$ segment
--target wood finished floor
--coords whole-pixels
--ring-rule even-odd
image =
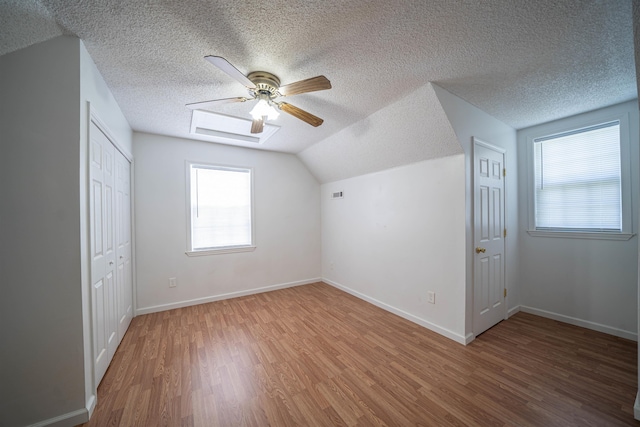
[[[98,390],[98,405],[91,420],[83,426],[268,426],[379,426],[462,426],[598,426],[637,425],[632,416],[637,384],[637,350],[634,342],[523,313],[519,313],[486,332],[465,347],[327,285],[320,283],[135,317]]]

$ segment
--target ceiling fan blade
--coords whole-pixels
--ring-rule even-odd
[[[264,125],[265,119],[266,121],[266,116],[264,116],[260,118],[254,118],[251,128],[251,133],[255,134],[263,132]]]
[[[280,109],[309,124],[315,127],[319,126],[323,123],[323,119],[313,115],[299,108],[284,102],[278,104]]]
[[[303,80],[286,85],[280,87],[278,91],[283,96],[288,96],[310,92],[331,89],[331,82],[323,75]]]
[[[248,100],[248,98],[242,97],[235,98],[228,98],[201,102],[186,104],[186,107],[190,109],[206,109],[218,105],[223,104],[240,102],[244,102]]]
[[[220,69],[226,73],[231,77],[235,79],[245,86],[250,89],[254,89],[256,88],[255,84],[230,63],[222,57],[216,56],[205,56],[206,60]]]

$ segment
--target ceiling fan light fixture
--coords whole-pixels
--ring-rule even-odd
[[[247,88],[251,98],[241,97],[220,99],[187,104],[187,107],[195,112],[201,109],[206,109],[219,104],[244,102],[250,99],[258,101],[250,113],[253,118],[251,125],[251,134],[259,134],[263,132],[266,120],[273,120],[277,119],[281,110],[315,127],[319,126],[323,123],[322,119],[288,103],[275,101],[277,98],[330,89],[332,87],[330,81],[322,75],[281,86],[279,78],[273,74],[265,71],[253,71],[246,76],[225,59],[220,56],[205,56],[206,60],[242,84]]]
[[[279,114],[277,110],[272,104],[267,95],[261,95],[257,98],[259,98],[258,102],[250,112],[253,118],[257,120],[263,117],[267,117],[269,120],[274,120],[278,118]]]

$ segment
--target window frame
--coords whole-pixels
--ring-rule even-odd
[[[254,169],[250,167],[231,165],[216,164],[203,162],[185,161],[186,191],[186,225],[187,245],[186,256],[201,256],[233,253],[248,252],[253,252],[256,248],[255,233],[255,209],[254,186]],[[248,172],[250,176],[250,194],[251,206],[250,210],[251,220],[251,243],[247,245],[228,246],[202,249],[194,249],[192,240],[191,183],[191,171],[193,167],[205,169],[210,169],[226,171],[237,171]]]
[[[630,139],[629,116],[628,112],[616,113],[598,111],[591,114],[577,116],[542,125],[523,131],[526,141],[527,162],[528,222],[527,234],[538,237],[546,237],[612,240],[629,240],[633,235],[631,166],[630,159]],[[536,228],[535,217],[536,213],[535,186],[535,140],[582,129],[614,121],[620,121],[620,131],[621,201],[622,231],[574,231],[563,229],[554,230],[546,228],[542,231]]]

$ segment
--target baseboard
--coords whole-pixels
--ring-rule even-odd
[[[476,334],[470,333],[465,336],[464,345],[468,345],[470,343],[475,340],[476,336],[474,335]]]
[[[570,324],[605,333],[619,337],[635,341],[638,341],[638,334],[630,331],[627,331],[612,327],[589,321],[551,312],[526,306],[520,306],[520,311]]]
[[[323,279],[317,278],[303,280],[268,286],[241,291],[205,297],[190,300],[186,300],[173,303],[140,308],[136,309],[136,315],[141,315],[164,311],[179,308],[228,299],[250,295],[298,286],[319,282]]]
[[[519,305],[517,306],[512,308],[508,310],[505,320],[509,318],[520,311],[520,307]],[[474,333],[470,333],[466,335],[464,344],[467,345],[474,341],[476,337]]]
[[[97,403],[96,395],[92,394],[89,398],[86,403],[87,415],[87,420],[91,418],[96,407]]]
[[[521,306],[519,305],[517,306],[512,308],[508,310],[507,315],[507,319],[519,312],[521,311]]]
[[[636,396],[635,402],[634,405],[634,417],[636,420],[640,420],[640,391],[639,391]]]
[[[461,344],[465,345],[472,341],[475,337],[471,334],[464,336],[460,335],[454,332],[411,314],[385,303],[354,290],[329,279],[323,278],[322,281],[336,288],[344,291],[358,298],[368,302],[376,306],[399,316],[455,341]]]
[[[75,411],[29,425],[29,427],[63,427],[76,426],[84,423],[89,420],[89,414],[86,407]]]

